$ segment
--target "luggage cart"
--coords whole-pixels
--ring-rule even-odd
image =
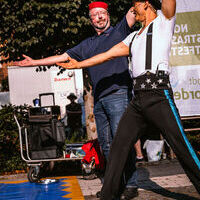
[[[41,167],[45,162],[60,161],[80,160],[85,156],[83,155],[76,156],[74,152],[73,155],[66,158],[66,152],[80,150],[83,144],[82,143],[76,144],[65,144],[66,148],[67,149],[63,149],[64,145],[65,136],[64,127],[58,118],[60,114],[60,107],[55,105],[54,97],[54,93],[44,93],[39,95],[40,105],[39,107],[34,107],[29,108],[28,113],[28,123],[24,124],[20,124],[15,114],[14,118],[17,124],[19,132],[20,151],[21,157],[26,163],[29,168],[27,175],[29,182],[39,182],[41,178],[40,173]],[[53,105],[49,106],[41,106],[41,97],[44,96],[49,96],[49,95],[53,97]],[[45,140],[41,142],[41,137]]]

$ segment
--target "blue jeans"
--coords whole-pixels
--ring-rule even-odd
[[[97,128],[98,140],[103,152],[106,159],[107,161],[110,148],[111,144],[117,130],[118,124],[125,110],[126,109],[130,99],[130,97],[129,93],[127,89],[120,89],[116,91],[104,97],[103,97],[96,102],[94,106],[94,113],[96,121]],[[123,182],[125,182],[126,186],[130,187],[132,186],[137,187],[137,174],[135,164],[135,154],[134,145],[133,147],[133,151],[130,156],[129,163],[127,163],[127,169],[123,176]]]

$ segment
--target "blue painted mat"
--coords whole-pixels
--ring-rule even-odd
[[[70,194],[70,192],[64,191],[61,190],[68,188],[65,186],[61,186],[64,184],[61,179],[59,180],[61,181],[53,183],[45,185],[46,184],[28,183],[30,182],[18,183],[14,184],[0,183],[0,200],[61,200],[72,199],[70,198],[62,197],[68,194]]]

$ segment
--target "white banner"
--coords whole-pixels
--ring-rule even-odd
[[[67,70],[63,73],[59,75],[57,75],[57,74],[59,70],[53,70],[55,71],[51,71],[51,83],[52,91],[54,92],[55,96],[55,100],[60,107],[61,109],[61,114],[62,118],[66,113],[65,112],[65,106],[70,103],[69,99],[67,99],[67,96],[71,93],[73,92],[76,96],[77,95],[76,88],[75,75],[74,70]]]
[[[200,115],[200,25],[199,21],[200,17],[200,0],[177,0],[177,6],[176,23],[175,30],[172,42],[172,46],[170,60],[172,68],[171,74],[170,76],[174,94],[175,101],[178,108],[181,116],[189,116]]]

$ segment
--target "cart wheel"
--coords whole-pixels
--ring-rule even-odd
[[[28,172],[27,177],[29,181],[29,182],[34,183],[39,181],[40,180],[39,173],[39,166],[35,166],[37,167],[30,167]]]

